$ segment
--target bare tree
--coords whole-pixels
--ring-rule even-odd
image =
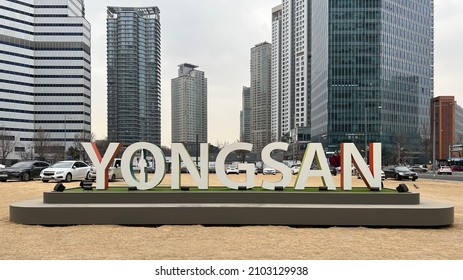
[[[394,135],[394,147],[392,151],[392,162],[395,162],[399,164],[403,162],[404,162],[405,155],[405,151],[407,146],[407,138],[404,134],[400,133],[398,133]]]
[[[20,153],[21,160],[26,161],[35,159],[34,158],[34,152],[33,145],[28,145],[23,148],[25,148],[23,152],[22,150]]]
[[[463,133],[457,133],[457,135],[455,137],[455,143],[453,144],[459,145],[463,145]],[[459,158],[463,157],[463,152],[457,152]]]
[[[38,156],[39,160],[42,160],[47,161],[48,156],[52,153],[56,153],[57,152],[55,146],[51,141],[49,132],[45,130],[41,127],[35,131],[34,136],[34,146],[35,152]],[[61,154],[61,156],[64,152],[64,149]],[[57,149],[60,151],[61,153],[61,149]]]
[[[17,141],[15,140],[15,136],[11,135],[11,133],[4,128],[6,127],[0,126],[0,161],[4,163],[7,158],[9,154],[13,152],[16,144],[17,144]]]
[[[110,143],[107,137],[105,139],[101,139],[95,140],[95,143],[101,155],[103,155],[105,154],[108,147]]]
[[[79,152],[80,158],[84,161],[89,161],[88,155],[87,154],[82,144],[82,143],[87,142],[93,142],[95,137],[95,136],[92,132],[88,131],[83,132],[75,135],[74,140],[74,145],[75,149]]]
[[[420,129],[421,139],[421,145],[422,143],[421,149],[424,154],[424,159],[427,164],[431,159],[432,157],[432,144],[430,127],[428,123],[423,122]]]

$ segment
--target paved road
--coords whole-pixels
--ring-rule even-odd
[[[451,175],[437,175],[437,173],[436,172],[435,178],[438,180],[460,181],[462,181],[463,183],[463,172],[453,172],[453,174]],[[429,172],[425,173],[418,173],[419,178],[429,179],[433,179],[434,177],[434,176],[433,172]]]

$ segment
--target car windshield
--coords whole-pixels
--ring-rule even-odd
[[[396,171],[405,172],[411,171],[408,169],[410,168],[405,167],[396,167]]]
[[[11,166],[13,168],[29,168],[32,164],[32,162],[19,162]]]
[[[71,168],[73,164],[73,162],[58,162],[54,164],[50,167],[55,168]]]

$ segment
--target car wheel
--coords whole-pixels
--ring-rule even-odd
[[[400,178],[399,174],[395,174],[395,180],[400,180]]]
[[[111,182],[115,181],[116,180],[116,176],[114,173],[111,177]]]
[[[2,180],[0,180],[2,182],[6,182],[8,180],[4,179]]]
[[[26,172],[26,173],[23,174],[21,179],[23,180],[21,181],[29,181],[30,179],[30,174]]]
[[[416,181],[418,179],[414,178],[413,177],[412,181]]]
[[[85,178],[85,180],[90,180],[90,172],[88,172]]]
[[[70,173],[68,173],[65,178],[66,183],[67,182],[70,182],[72,179],[72,174]]]
[[[43,183],[45,183],[49,182],[49,180],[42,180]]]

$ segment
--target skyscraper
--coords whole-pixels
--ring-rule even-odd
[[[394,149],[399,146],[406,151],[404,159],[410,162],[423,158],[425,152],[421,150],[422,128],[430,124],[429,113],[431,99],[433,95],[433,0],[420,0],[402,1],[382,0],[347,2],[334,0],[327,5],[324,1],[313,1],[313,19],[312,32],[319,35],[313,40],[312,57],[319,58],[312,63],[312,140],[325,131],[328,136],[326,143],[331,150],[336,150],[341,142],[353,142],[366,153],[366,144],[372,142],[383,142],[383,160],[391,162]],[[328,46],[328,52],[319,53]]]
[[[406,149],[409,162],[421,159],[425,152],[420,150],[422,137],[430,123],[429,116],[430,101],[433,94],[433,0],[396,1],[391,0],[351,1],[332,0],[326,1],[283,0],[281,27],[281,96],[281,127],[280,138],[290,128],[304,126],[310,127],[312,141],[324,143],[328,151],[339,151],[339,144],[345,142],[354,142],[361,151],[367,152],[366,144],[372,142],[383,142],[383,159],[390,162],[394,150],[399,146]],[[286,111],[294,112],[286,115]]]
[[[251,120],[250,124],[251,130],[251,142],[253,145],[253,150],[259,152],[268,144],[271,142],[271,65],[271,52],[272,48],[270,43],[264,42],[257,45],[251,49],[251,80],[250,94],[251,100]]]
[[[283,0],[282,5],[275,7],[272,11],[272,42],[273,46],[272,55],[272,110],[271,114],[272,122],[272,140],[280,140],[284,135],[285,138],[294,133],[296,127],[310,127],[311,102],[310,87],[311,41],[311,1],[303,0]]]
[[[84,0],[57,0],[52,2],[43,0],[23,0],[19,1],[2,1],[0,11],[1,22],[0,29],[0,127],[3,139],[7,138],[15,145],[6,159],[17,160],[26,154],[37,156],[38,148],[34,142],[39,132],[47,143],[47,149],[40,152],[41,156],[54,153],[53,160],[61,159],[68,148],[74,144],[76,135],[89,135],[91,130],[91,88],[90,25],[85,18]]]
[[[250,87],[246,87],[244,86],[242,90],[242,109],[240,117],[240,141],[242,142],[251,143],[251,94]]]
[[[179,65],[178,77],[171,80],[172,114],[172,143],[184,143],[190,152],[194,149],[190,147],[198,139],[199,143],[208,143],[207,118],[207,80],[203,71],[196,70],[197,66],[187,63]]]
[[[157,145],[161,145],[161,59],[160,10],[156,7],[144,7],[140,8],[128,7],[107,7],[107,61],[108,83],[108,139],[112,142],[122,143],[126,146],[139,141],[146,141]]]

